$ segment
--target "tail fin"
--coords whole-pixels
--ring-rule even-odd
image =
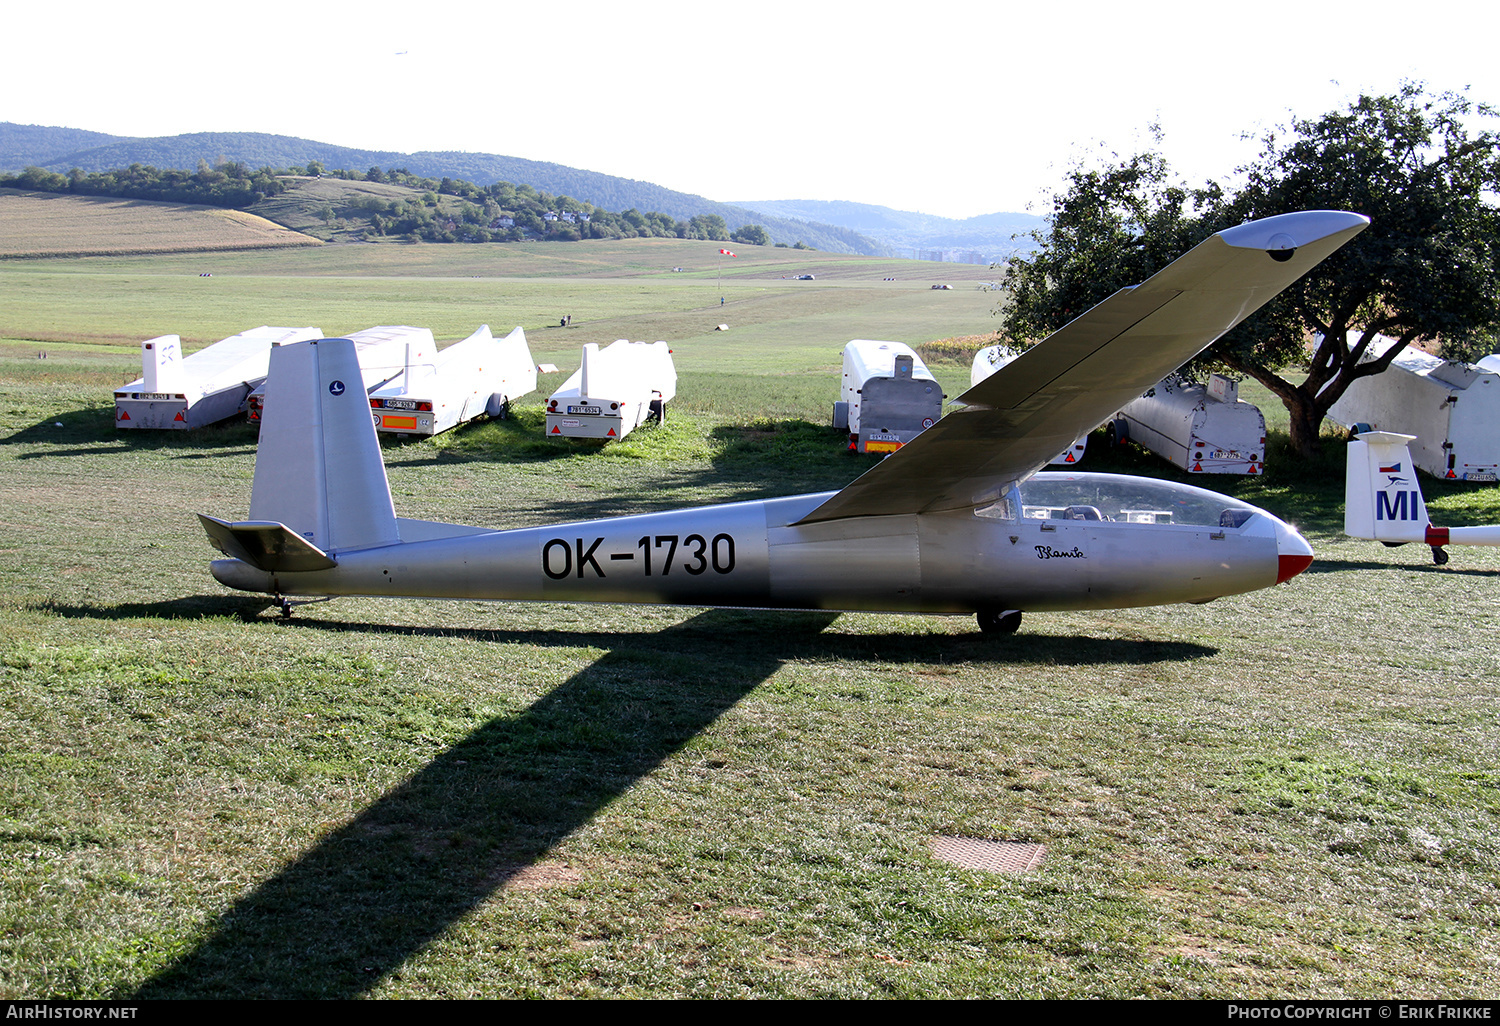
[[[183,367],[179,335],[174,334],[161,336],[142,343],[143,391],[155,393],[182,393],[186,392],[187,377]]]
[[[578,395],[581,402],[593,395],[590,391],[592,364],[598,359],[599,347],[597,343],[586,343],[582,349],[581,363],[579,373],[579,388]]]
[[[400,540],[385,470],[353,342],[346,339],[322,339],[275,347],[270,354],[268,390],[276,400],[267,406],[260,432],[250,509],[250,522],[279,522],[325,553],[397,544]]]
[[[501,361],[507,368],[507,399],[514,399],[537,390],[538,367],[529,348],[523,328],[518,325],[500,341],[499,346],[504,356]]]
[[[1348,443],[1345,510],[1345,532],[1348,536],[1398,543],[1427,541],[1428,516],[1407,445],[1415,436],[1371,430]]]

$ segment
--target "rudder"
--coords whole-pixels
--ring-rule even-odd
[[[389,487],[355,349],[348,339],[322,339],[275,347],[271,352],[267,385],[268,400],[261,427],[250,507],[250,521],[282,523],[327,554],[400,543]]]
[[[1415,436],[1381,431],[1370,431],[1349,442],[1346,473],[1345,532],[1348,536],[1396,543],[1425,542],[1429,520],[1408,447]]]

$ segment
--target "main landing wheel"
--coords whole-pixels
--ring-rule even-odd
[[[1010,634],[1015,632],[1020,626],[1022,619],[1022,612],[1018,610],[981,610],[976,614],[980,630],[987,634]]]

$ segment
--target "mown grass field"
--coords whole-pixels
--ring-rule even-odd
[[[66,257],[93,255],[230,251],[319,245],[318,241],[253,214],[205,206],[161,203],[104,197],[75,196],[0,189],[0,257]]]
[[[664,339],[672,343],[679,370],[711,372],[794,373],[837,370],[843,344],[856,336],[914,343],[990,329],[995,298],[978,284],[993,273],[983,266],[947,265],[751,247],[741,257],[720,258],[718,243],[669,240],[630,240],[571,244],[344,246],[271,254],[239,253],[169,257],[0,262],[0,287],[5,288],[0,339],[120,345],[120,373],[139,376],[138,342],[165,333],[180,334],[190,350],[256,324],[318,326],[331,336],[382,323],[429,326],[441,342],[462,339],[484,322],[500,333],[521,324],[538,360],[576,369],[583,343]],[[931,290],[933,283],[953,283],[953,291]],[[813,282],[783,276],[816,273]],[[571,314],[571,328],[558,327]]]
[[[1273,459],[1266,478],[1210,481],[1300,523],[1320,558],[1286,586],[1201,606],[1028,617],[1018,636],[980,637],[969,618],[347,599],[301,607],[290,621],[213,583],[195,511],[244,516],[255,454],[252,430],[235,424],[185,437],[114,433],[106,398],[140,338],[164,329],[205,341],[255,323],[316,323],[331,332],[382,322],[428,324],[453,339],[482,321],[525,324],[540,358],[618,336],[671,339],[683,374],[675,416],[611,449],[546,443],[536,396],[511,419],[385,448],[398,513],[501,527],[838,486],[861,470],[825,424],[841,342],[864,335],[916,342],[986,330],[990,296],[868,276],[786,283],[766,269],[725,281],[726,314],[698,280],[657,271],[587,275],[461,276],[484,247],[451,247],[456,266],[347,270],[232,255],[203,291],[171,260],[1,265],[0,356],[0,996],[1489,997],[1500,991],[1497,553],[1461,549],[1439,570],[1423,548],[1386,549],[1341,538],[1342,456],[1336,443],[1317,467]],[[968,871],[932,857],[936,836],[1044,843],[1042,864],[1021,876]],[[1495,489],[1425,485],[1440,523],[1500,522]],[[1171,477],[1164,463],[1094,450],[1092,465]],[[951,394],[968,375],[953,363],[937,368]],[[575,313],[575,329],[547,329],[550,310]]]

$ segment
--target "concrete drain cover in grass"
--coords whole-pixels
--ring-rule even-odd
[[[1017,874],[1029,871],[1039,866],[1046,852],[1046,846],[1041,844],[993,841],[961,837],[937,836],[932,841],[934,857],[966,868],[999,873]]]

